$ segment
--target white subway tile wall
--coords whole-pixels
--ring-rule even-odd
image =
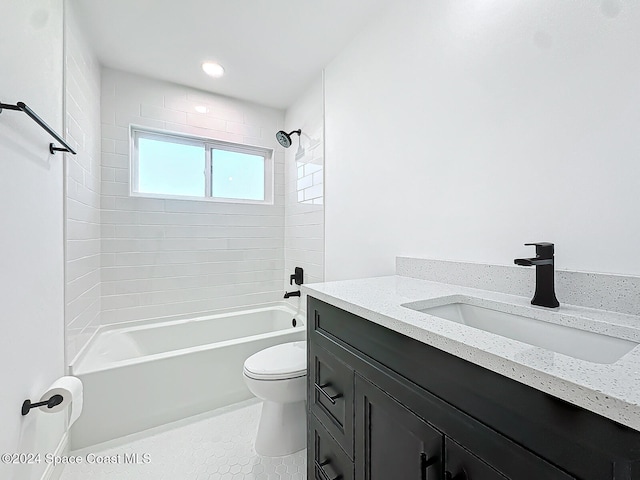
[[[284,153],[275,140],[275,133],[284,127],[284,112],[279,110],[105,68],[102,73],[102,198],[101,255],[102,275],[102,323],[106,324],[153,317],[194,314],[224,308],[281,300],[284,272],[285,202]],[[274,205],[257,205],[133,197],[129,197],[129,124],[133,124],[274,149]]]
[[[315,283],[324,281],[324,208],[323,204],[324,188],[323,172],[324,168],[324,131],[323,88],[320,78],[287,111],[285,122],[287,132],[301,128],[300,144],[296,135],[292,137],[293,143],[286,153],[286,163],[285,174],[286,178],[285,237],[285,289],[295,290],[296,286],[289,286],[289,275],[293,272],[295,267],[303,267],[305,276],[304,283]],[[299,302],[305,305],[305,299],[293,298],[289,300],[294,306]]]
[[[71,360],[100,324],[101,300],[101,288],[100,269],[101,264],[100,189],[101,178],[100,157],[101,150],[100,113],[100,66],[96,57],[90,49],[73,11],[70,8],[65,27],[65,84],[65,109],[66,139],[76,151],[78,155],[66,155],[66,204],[65,227],[66,231],[65,254],[65,305],[66,351],[67,361]]]

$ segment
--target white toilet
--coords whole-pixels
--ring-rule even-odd
[[[244,363],[243,376],[250,391],[257,397],[263,400],[263,406],[255,444],[255,449],[258,454],[266,456],[284,456],[298,451],[306,447],[306,411],[305,407],[307,347],[306,341],[281,344],[267,348],[249,357]]]

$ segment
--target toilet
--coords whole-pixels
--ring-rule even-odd
[[[258,454],[271,457],[289,455],[306,447],[306,411],[305,407],[307,362],[307,341],[300,341],[277,345],[258,352],[248,358],[244,364],[243,375],[247,386],[252,393],[263,401],[262,411],[255,443],[255,449]]]

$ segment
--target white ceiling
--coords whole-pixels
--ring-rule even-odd
[[[358,32],[389,0],[86,0],[70,0],[102,64],[108,66],[279,108],[288,107],[320,73],[322,69]],[[216,61],[226,68],[225,77],[213,80],[202,72],[201,63],[206,60]]]

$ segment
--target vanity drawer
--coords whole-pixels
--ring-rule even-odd
[[[351,458],[353,457],[354,381],[354,373],[352,369],[329,352],[316,344],[309,343],[309,364],[308,390],[309,410],[315,415]]]
[[[308,478],[318,480],[353,480],[354,476],[354,467],[352,461],[345,453],[336,441],[313,415],[310,415],[309,420],[310,427],[309,431],[310,433],[308,457]]]

